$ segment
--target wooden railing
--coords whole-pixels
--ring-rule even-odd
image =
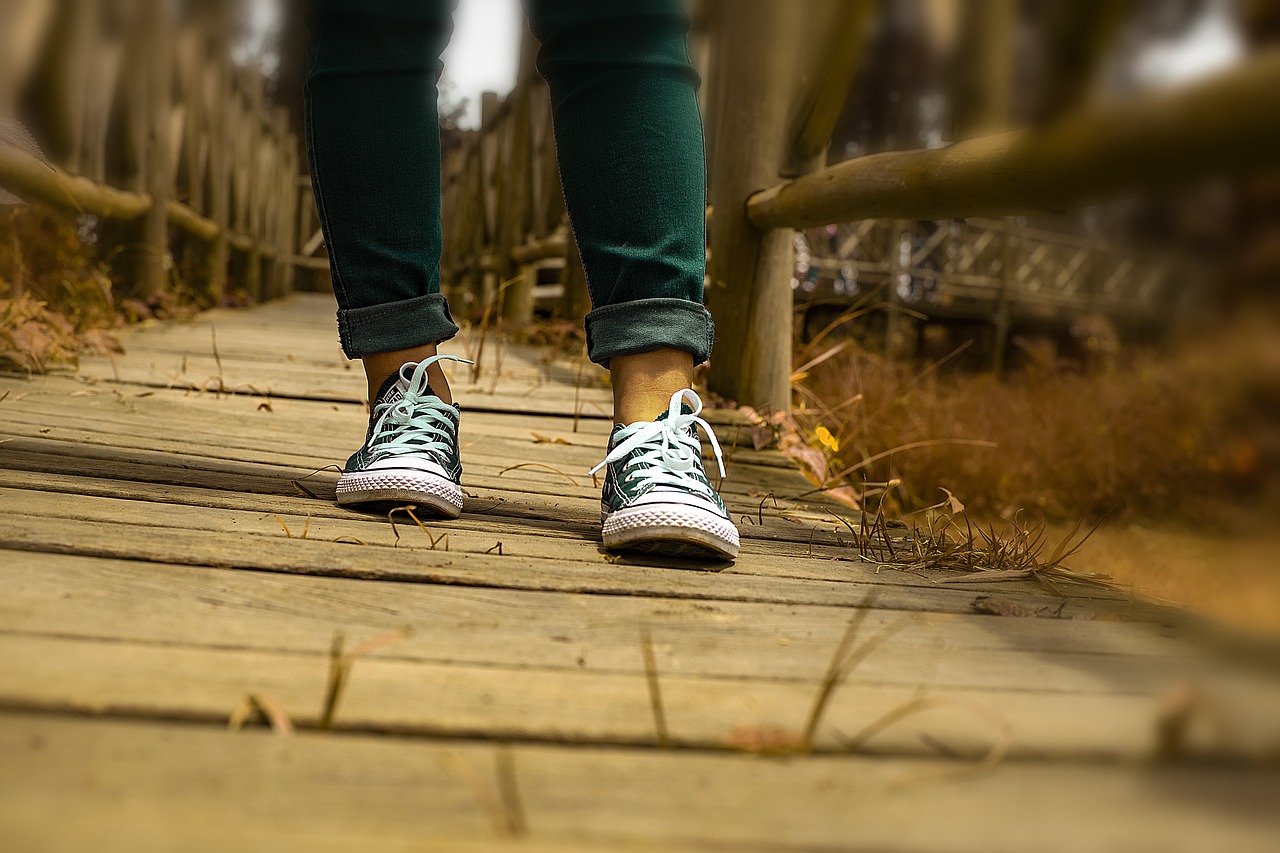
[[[794,33],[798,5],[761,0],[737,0],[718,25],[713,76],[732,88],[730,97],[715,97],[707,119],[712,132],[712,223],[708,297],[719,331],[709,382],[720,394],[760,407],[786,408],[789,403],[793,229],[875,218],[933,220],[1042,211],[1097,201],[1120,192],[1168,189],[1213,176],[1232,176],[1280,164],[1280,111],[1273,106],[1280,87],[1280,53],[1260,54],[1214,77],[1180,88],[1102,104],[1075,105],[1070,97],[1057,99],[1064,112],[1031,129],[974,137],[943,148],[868,155],[825,168],[812,154],[814,138],[830,139],[837,112],[791,105],[843,103],[852,76],[818,72],[789,86],[793,69],[778,46]],[[831,36],[825,51],[813,50],[813,68],[856,67],[844,54],[860,50],[867,27],[854,6],[870,13],[872,0],[808,6],[810,14],[827,14]],[[1096,4],[1069,4],[1085,25],[1065,28],[1093,46],[1077,53],[1097,56],[1096,39],[1115,28],[1113,15],[1097,15]],[[981,82],[991,96],[1012,84],[998,62],[988,62],[993,79]],[[982,5],[986,15],[1012,15],[1016,4],[1000,1]],[[988,132],[996,121],[989,109],[972,126]],[[1007,31],[989,20],[983,32]],[[1072,71],[1085,79],[1092,69],[1080,67]]]
[[[302,234],[311,237],[312,214],[306,187],[299,184],[301,154],[285,108],[264,108],[265,79],[257,68],[237,68],[232,61],[232,4],[213,0],[186,2],[179,18],[168,0],[17,0],[9,5],[0,47],[10,51],[10,63],[0,87],[0,117],[28,104],[24,116],[52,162],[52,167],[16,147],[0,147],[0,185],[27,201],[41,201],[76,213],[92,215],[119,232],[121,275],[135,295],[146,297],[168,288],[174,269],[193,287],[218,300],[227,292],[229,276],[253,298],[269,298],[291,290]]]
[[[490,92],[482,97],[480,130],[465,133],[460,146],[445,154],[442,171],[442,203],[445,239],[442,266],[443,287],[462,314],[489,312],[518,324],[532,319],[539,272],[550,267],[563,271],[559,277],[563,285],[560,308],[568,315],[581,317],[589,307],[586,283],[568,229],[557,164],[547,85],[532,67],[533,45],[527,41],[522,49],[518,82],[505,100]]]

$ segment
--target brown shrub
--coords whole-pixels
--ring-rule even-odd
[[[98,245],[96,223],[90,219],[78,219],[43,205],[0,208],[0,367],[38,373],[61,364],[74,364],[80,351],[108,352],[119,348],[110,331],[130,322],[151,317],[181,317],[192,312],[194,300],[179,284],[147,301],[119,297],[107,269],[112,254]]]
[[[1001,381],[992,375],[947,375],[945,371],[886,361],[854,346],[818,365],[805,378],[796,420],[815,446],[826,444],[832,473],[856,468],[845,480],[857,490],[863,480],[882,483],[901,480],[885,494],[888,513],[913,511],[945,500],[943,489],[951,490],[980,515],[1009,515],[1021,508],[1045,518],[1097,516],[1112,510],[1124,515],[1203,517],[1224,512],[1259,486],[1269,466],[1267,435],[1274,435],[1274,409],[1268,411],[1264,389],[1276,387],[1280,369],[1274,325],[1255,320],[1185,343],[1170,352],[1145,352],[1131,356],[1124,365],[1093,374],[1055,367],[1033,367]],[[994,442],[994,447],[973,446],[974,441]],[[860,393],[857,405],[840,405]]]

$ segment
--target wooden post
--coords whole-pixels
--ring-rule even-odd
[[[890,272],[884,300],[885,308],[884,339],[881,351],[886,359],[892,359],[895,354],[895,346],[902,320],[901,313],[901,300],[898,290],[902,277],[909,274],[913,246],[910,237],[910,222],[896,220],[891,223],[889,267]]]
[[[292,239],[285,239],[289,231],[288,223],[292,218],[292,208],[288,201],[296,192],[295,181],[288,171],[289,119],[287,107],[278,106],[272,109],[264,153],[269,155],[269,169],[262,179],[267,188],[264,209],[264,224],[265,240],[272,249],[266,298],[277,298],[288,292],[287,271],[292,268]]]
[[[1017,238],[1014,234],[1010,223],[1007,219],[1002,226],[1001,261],[1001,275],[1000,288],[993,320],[993,333],[992,372],[997,376],[1002,374],[1011,325],[1010,300],[1015,283],[1013,266],[1014,258],[1014,249],[1017,245]]]
[[[235,134],[234,117],[231,111],[232,95],[232,75],[230,53],[230,28],[228,4],[216,4],[223,11],[213,16],[213,31],[207,48],[210,65],[204,75],[204,90],[209,101],[209,133],[208,172],[210,180],[209,214],[220,229],[206,256],[206,286],[213,304],[219,304],[225,299],[230,251],[228,232],[231,226],[232,171]]]
[[[536,271],[531,269],[518,269],[511,256],[512,251],[527,240],[532,224],[534,179],[533,138],[534,130],[532,112],[537,74],[535,64],[537,45],[526,27],[521,44],[517,85],[507,98],[507,122],[510,128],[509,161],[504,175],[502,217],[499,227],[496,251],[501,279],[514,279],[507,288],[503,300],[503,318],[517,327],[533,320],[533,288]]]
[[[499,114],[501,102],[496,92],[483,92],[481,96],[481,133],[479,141],[475,180],[479,185],[473,190],[480,205],[473,237],[472,254],[475,274],[480,284],[478,302],[482,310],[497,298],[497,276],[492,270],[484,268],[482,260],[491,247],[491,236],[495,233],[497,225],[497,195],[495,184],[500,159]]]
[[[796,4],[761,0],[736,0],[732,13],[722,16],[716,47],[714,91],[719,95],[712,112],[716,149],[710,176],[711,224],[711,251],[707,299],[717,324],[718,338],[708,381],[713,391],[744,404],[783,411],[789,409],[792,320],[793,235],[790,230],[759,231],[747,219],[745,205],[752,192],[776,182],[787,153],[786,129],[793,65],[790,33],[799,10]]]
[[[525,84],[516,88],[509,96],[514,102],[507,119],[510,128],[509,159],[503,185],[501,217],[495,254],[498,261],[500,279],[511,280],[503,296],[503,318],[517,327],[533,320],[533,280],[535,273],[531,268],[518,269],[511,256],[512,251],[526,239],[530,222],[532,178],[532,132],[530,116],[530,86]]]
[[[5,8],[5,26],[0,29],[0,115],[16,115],[20,94],[25,90],[28,79],[35,69],[41,47],[45,45],[45,35],[54,18],[54,4],[44,0],[11,0]]]
[[[1049,122],[1082,104],[1096,80],[1100,66],[1127,19],[1133,12],[1134,0],[1107,0],[1107,2],[1052,3],[1046,9],[1049,18],[1046,49],[1049,57],[1043,64],[1048,76],[1037,99],[1034,118],[1039,123]]]
[[[952,101],[953,139],[963,139],[999,132],[1006,128],[1009,118],[1013,78],[1014,38],[1018,8],[1017,0],[971,0],[961,6],[960,52],[954,73]]]
[[[143,173],[143,187],[150,197],[151,207],[128,233],[129,249],[122,253],[130,273],[132,294],[142,298],[149,298],[163,291],[167,282],[166,263],[168,255],[168,218],[167,207],[171,190],[171,166],[170,123],[172,58],[172,32],[168,0],[141,0],[140,35],[144,36],[141,43],[149,46],[145,57],[135,57],[135,61],[143,63],[145,71],[138,78],[144,89],[138,95],[143,117],[139,152]]]
[[[812,37],[826,43],[806,65],[806,84],[791,109],[789,120],[789,158],[782,171],[787,177],[803,174],[825,165],[827,149],[839,118],[844,110],[855,76],[863,59],[872,24],[880,8],[879,0],[827,0],[822,5],[809,3],[805,12],[812,16]]]
[[[571,233],[566,243],[565,265],[561,274],[563,289],[561,300],[560,311],[564,318],[579,323],[591,309],[591,304],[588,283],[576,240]]]
[[[247,174],[246,209],[246,232],[251,241],[246,264],[245,287],[252,298],[261,301],[265,295],[263,285],[263,221],[262,212],[263,190],[261,177],[263,162],[261,151],[264,130],[263,119],[263,85],[260,75],[246,68],[241,76],[241,86],[247,105],[242,132],[246,138],[247,161],[240,166]]]

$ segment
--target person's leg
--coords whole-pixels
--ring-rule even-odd
[[[693,368],[709,357],[713,325],[704,307],[706,172],[703,134],[696,93],[699,79],[690,62],[686,44],[688,23],[679,0],[526,0],[531,26],[541,45],[537,65],[550,84],[556,139],[565,198],[591,291],[593,309],[586,319],[589,356],[611,369],[617,422],[651,420],[667,409],[672,394],[690,386]]]
[[[607,469],[602,492],[602,534],[605,547],[734,557],[740,540],[726,509],[704,472],[698,428],[707,434],[719,463],[721,453],[709,426],[699,417],[701,402],[689,388],[694,367],[709,357],[714,330],[704,305],[706,173],[703,133],[696,97],[698,81],[685,47],[688,24],[679,0],[527,0],[532,28],[541,45],[537,65],[549,82],[562,182],[569,214],[586,272],[594,308],[586,317],[589,357],[612,370],[616,421],[605,460],[595,470]]]
[[[436,345],[458,333],[438,284],[442,244],[440,216],[440,146],[436,104],[441,55],[450,31],[451,0],[309,0],[310,39],[306,83],[306,130],[316,201],[330,257],[342,347],[349,357],[363,359],[369,389],[370,421],[363,445],[347,462],[336,486],[340,505],[411,503],[420,510],[456,518],[463,506],[457,436],[459,417],[439,362]]]
[[[372,402],[386,379],[406,364],[436,355],[435,345],[458,332],[439,287],[439,262],[442,244],[440,218],[440,146],[436,104],[441,55],[451,31],[452,0],[311,0],[309,11],[310,36],[306,88],[306,131],[315,196],[330,258],[333,285],[339,304],[338,321],[342,346],[348,357],[363,359]],[[447,382],[437,363],[428,371],[432,389],[450,402]]]

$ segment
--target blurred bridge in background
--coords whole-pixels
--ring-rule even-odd
[[[892,356],[922,349],[918,341],[902,343],[908,328],[919,338],[931,325],[962,325],[969,336],[975,326],[991,333],[984,349],[998,371],[1013,329],[1068,333],[1075,324],[1100,318],[1124,333],[1152,335],[1183,319],[1206,295],[1206,269],[1172,250],[1145,253],[1101,239],[1028,226],[1009,219],[976,219],[941,221],[866,220],[796,232],[796,298],[804,338],[812,337],[853,310],[878,316],[885,354]]]

